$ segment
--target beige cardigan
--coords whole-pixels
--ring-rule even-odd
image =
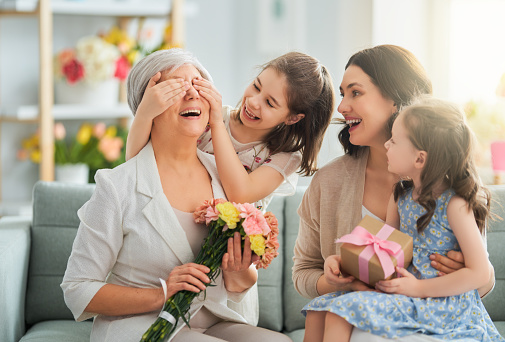
[[[320,169],[314,176],[304,196],[298,211],[300,218],[300,227],[294,250],[293,282],[296,289],[303,297],[312,298],[319,296],[316,286],[318,279],[323,273],[324,262],[327,256],[341,254],[334,241],[338,237],[350,233],[362,218],[362,204],[364,189],[366,165],[368,156],[368,147],[361,156],[357,158],[345,155],[334,160]]]

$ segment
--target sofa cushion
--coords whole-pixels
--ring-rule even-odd
[[[302,200],[306,187],[299,187],[294,195],[286,198],[285,211],[285,222],[286,232],[284,235],[285,239],[284,262],[284,276],[283,294],[284,316],[284,325],[285,331],[290,332],[299,329],[304,329],[305,325],[305,318],[300,311],[309,300],[301,296],[294,287],[292,279],[292,272],[294,251],[294,247],[298,233],[299,227],[299,218],[297,210]]]
[[[505,259],[505,249],[502,247],[505,240],[505,225],[503,220],[505,220],[505,184],[498,186],[491,186],[492,200],[491,205],[493,213],[501,217],[501,219],[489,220],[489,225],[487,235],[488,251],[490,255],[490,260],[494,267],[496,282],[494,290],[482,300],[493,321],[505,321]],[[499,331],[503,334],[503,330]]]
[[[259,313],[259,319],[258,326],[277,331],[281,331],[283,327],[282,287],[283,259],[285,243],[284,238],[284,224],[285,220],[284,215],[284,197],[274,197],[267,210],[272,212],[277,218],[279,226],[279,234],[278,239],[280,246],[279,254],[272,262],[267,269],[259,269],[258,274]]]
[[[79,322],[64,320],[57,320],[55,321],[48,321],[39,323],[30,328],[25,335],[21,338],[20,342],[45,342],[49,341],[54,342],[89,342],[92,326],[92,322]]]
[[[55,182],[37,182],[34,188],[33,199],[33,223],[31,235],[31,248],[26,297],[26,322],[30,325],[43,321],[50,320],[66,319],[73,320],[73,316],[65,303],[60,285],[65,271],[79,224],[77,211],[91,196],[95,186],[91,184],[85,186],[81,185],[66,184]]]

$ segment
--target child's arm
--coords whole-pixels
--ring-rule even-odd
[[[168,79],[158,83],[161,77],[161,73],[159,72],[150,79],[143,96],[142,100],[137,109],[127,137],[125,159],[128,160],[135,156],[147,143],[149,139],[152,125],[154,118],[162,113],[185,95],[189,86],[183,79],[175,78]]]
[[[490,276],[489,264],[486,252],[476,224],[473,212],[469,209],[465,200],[457,196],[453,196],[448,204],[447,213],[449,224],[457,239],[465,259],[465,267],[444,276],[421,280],[417,279],[411,274],[403,268],[397,268],[398,272],[402,277],[387,281],[381,281],[377,283],[377,289],[389,293],[395,293],[402,294],[413,297],[442,297],[461,294],[468,291],[476,289],[483,286],[487,283]]]
[[[237,155],[230,138],[222,117],[222,103],[221,96],[209,81],[202,79],[194,80],[195,87],[200,93],[211,105],[211,110],[209,122],[211,129],[212,140],[218,172],[224,189],[229,200],[240,203],[249,202],[255,202],[271,194],[284,180],[284,176],[272,167],[262,166],[250,173],[246,171]]]

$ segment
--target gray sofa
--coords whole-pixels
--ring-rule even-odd
[[[60,285],[79,222],[75,211],[91,196],[94,186],[39,182],[35,186],[33,196],[33,219],[25,217],[4,217],[0,219],[0,342],[27,341],[63,341],[67,342],[88,341],[92,322],[75,323],[64,302]],[[260,326],[285,333],[295,341],[303,341],[304,318],[300,313],[300,309],[308,300],[302,297],[294,290],[291,277],[293,247],[298,229],[298,217],[296,211],[302,197],[304,189],[300,188],[294,196],[275,198],[269,208],[279,218],[280,240],[283,251],[268,269],[260,271],[259,285],[260,303]],[[488,247],[492,263],[495,267],[497,281],[495,290],[483,301],[501,333],[505,334],[505,234],[505,221],[491,222],[488,238]],[[494,198],[505,204],[505,186],[492,186]],[[493,210],[505,219],[505,209],[494,203]]]

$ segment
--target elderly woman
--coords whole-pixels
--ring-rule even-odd
[[[242,254],[239,234],[229,241],[228,253],[223,257],[222,272],[216,281],[216,286],[208,288],[204,294],[209,268],[192,262],[199,251],[208,230],[193,221],[192,213],[205,199],[225,197],[217,173],[213,156],[197,150],[197,141],[208,123],[210,106],[193,87],[193,80],[200,77],[210,80],[210,75],[191,54],[179,49],[157,51],[143,59],[132,70],[128,79],[128,102],[133,112],[140,106],[150,106],[157,92],[165,93],[166,110],[154,119],[150,141],[137,156],[112,170],[100,170],[96,175],[96,188],[92,198],[77,212],[81,221],[62,285],[66,302],[78,322],[94,317],[91,341],[139,341],[142,335],[156,319],[166,299],[181,290],[203,293],[191,304],[191,330],[180,320],[171,341],[225,341],[290,340],[283,335],[247,324],[257,321],[257,293],[255,285],[258,276],[248,247]],[[160,279],[166,280],[166,294],[160,283]],[[246,312],[253,312],[253,317],[246,318]]]

